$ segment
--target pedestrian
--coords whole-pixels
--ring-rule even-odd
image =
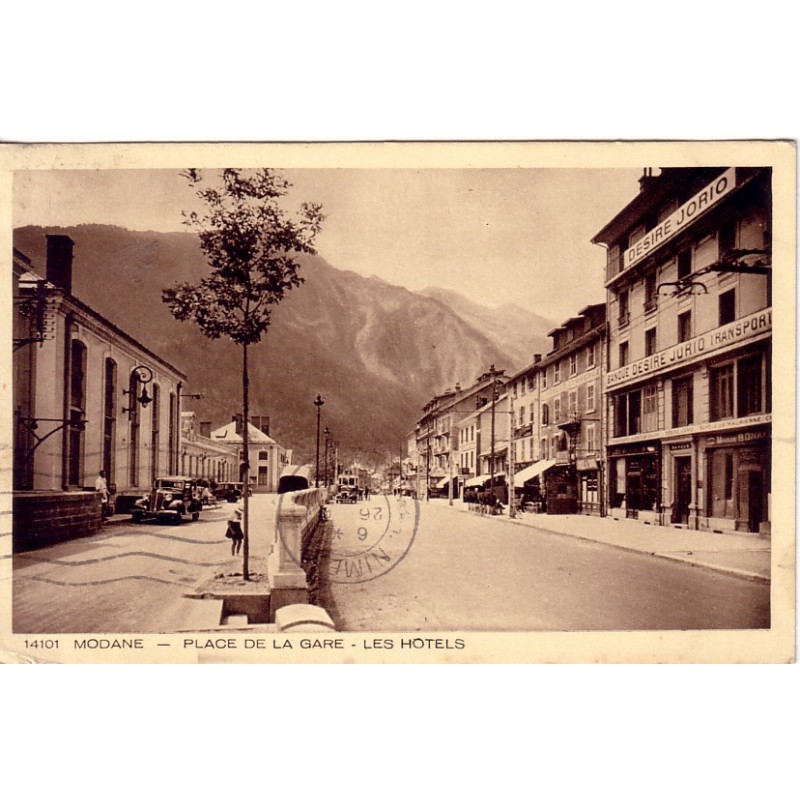
[[[242,543],[244,536],[242,528],[242,510],[237,506],[227,523],[226,537],[231,539],[231,554],[235,556],[240,552]]]
[[[108,512],[109,508],[109,495],[107,482],[105,476],[105,471],[101,469],[95,482],[95,491],[99,492],[101,497],[101,519],[104,520],[109,516]]]

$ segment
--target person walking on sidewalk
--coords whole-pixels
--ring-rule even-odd
[[[228,521],[227,526],[226,537],[231,539],[231,554],[235,556],[240,552],[244,536],[241,524],[242,516],[242,510],[237,507]]]

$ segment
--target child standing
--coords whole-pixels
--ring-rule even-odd
[[[242,510],[237,507],[228,521],[227,526],[226,537],[231,539],[231,554],[236,555],[240,552],[242,543],[244,536],[241,523],[242,517]]]

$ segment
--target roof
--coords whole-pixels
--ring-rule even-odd
[[[243,441],[241,434],[236,432],[236,421],[231,422],[211,432],[211,439],[240,443]],[[277,445],[276,441],[250,423],[248,423],[248,444],[270,444]]]

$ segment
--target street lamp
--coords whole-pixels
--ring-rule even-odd
[[[327,425],[324,430],[325,442],[324,469],[325,487],[329,486],[329,453],[330,431]]]
[[[317,408],[316,448],[316,458],[315,481],[315,486],[319,488],[319,461],[320,439],[320,431],[321,409],[322,405],[324,405],[324,401],[319,393],[314,401],[314,404]]]
[[[148,395],[146,385],[153,380],[153,372],[148,366],[137,365],[131,372],[130,388],[123,391],[123,395],[131,395],[134,399],[130,401],[131,405],[122,411],[132,415],[135,409],[134,403],[137,402],[146,408],[152,402],[152,398]],[[142,384],[142,391],[140,396],[136,396],[137,384]]]

